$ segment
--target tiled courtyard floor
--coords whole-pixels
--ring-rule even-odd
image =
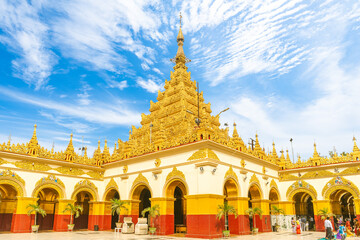
[[[46,232],[35,234],[27,233],[21,234],[0,234],[0,239],[3,240],[123,240],[145,240],[168,239],[176,239],[180,240],[193,239],[195,238],[176,237],[170,236],[157,236],[126,234],[116,234],[113,232],[103,232],[84,231],[80,232],[66,233],[54,232]],[[264,233],[255,235],[251,235],[237,236],[229,238],[230,240],[234,240],[238,239],[243,240],[249,239],[254,240],[308,240],[312,239],[316,240],[322,238],[325,234],[321,232],[306,232],[300,235],[295,235],[289,232],[280,232],[278,233]],[[356,237],[347,238],[347,239],[356,240],[360,240],[360,238]]]

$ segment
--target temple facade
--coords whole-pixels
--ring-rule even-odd
[[[58,152],[41,147],[38,142],[36,124],[32,137],[28,143],[0,143],[0,231],[10,231],[15,233],[30,232],[34,216],[27,216],[28,204],[39,203],[48,215],[37,218],[41,230],[66,231],[70,216],[68,212],[63,212],[68,203],[74,203],[82,206],[84,210],[80,217],[75,219],[75,229],[85,229],[94,230],[95,225],[101,230],[113,229],[118,216],[111,216],[110,200],[117,197],[127,202],[127,209],[121,213],[121,217],[130,216],[135,224],[143,209],[156,204],[160,205],[160,215],[156,220],[157,234],[170,235],[180,230],[190,237],[207,238],[221,237],[225,219],[217,219],[218,206],[225,201],[236,208],[239,217],[232,215],[228,216],[230,232],[234,234],[249,234],[253,224],[263,232],[272,231],[272,227],[277,221],[282,229],[290,229],[290,218],[298,216],[306,216],[314,218],[314,229],[320,231],[324,230],[318,211],[327,208],[337,216],[348,218],[360,218],[360,193],[358,188],[360,168],[360,151],[353,137],[353,152],[340,155],[335,154],[329,158],[320,156],[317,152],[315,143],[313,156],[304,162],[299,158],[296,163],[292,163],[287,150],[277,151],[274,142],[272,151],[268,153],[260,146],[257,133],[254,146],[245,144],[239,135],[235,123],[233,133],[229,133],[229,127],[221,128],[219,120],[221,112],[213,116],[210,103],[205,103],[203,93],[198,91],[197,82],[192,80],[186,65],[190,60],[186,57],[183,49],[184,39],[181,27],[177,37],[178,49],[176,55],[172,60],[175,65],[169,81],[165,79],[165,92],[158,91],[157,102],[150,101],[149,114],[142,114],[141,126],[137,128],[133,125],[127,141],[118,140],[111,154],[105,140],[104,150],[100,148],[100,142],[92,157],[88,157],[86,152],[80,156],[74,150],[71,134],[67,150]],[[257,207],[263,210],[263,217],[255,216],[254,223],[245,212],[250,207]],[[272,206],[276,206],[284,210],[284,215],[276,216],[271,213]]]

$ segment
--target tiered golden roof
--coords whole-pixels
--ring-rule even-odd
[[[91,159],[87,155],[87,148],[85,147],[83,156],[76,153],[72,142],[73,133],[70,136],[70,140],[66,151],[54,152],[54,148],[50,151],[38,145],[35,124],[32,139],[26,144],[16,144],[7,143],[0,144],[0,151],[6,151],[34,156],[34,157],[47,158],[78,163],[96,165],[100,166],[105,163],[116,161],[181,145],[203,140],[210,140],[251,155],[263,160],[276,164],[282,169],[288,169],[351,161],[358,161],[360,157],[360,151],[356,144],[355,136],[353,139],[354,145],[352,153],[339,156],[335,153],[333,157],[329,158],[319,156],[314,143],[314,155],[306,161],[301,161],[300,156],[296,163],[291,162],[287,149],[285,158],[283,150],[279,159],[274,142],[272,151],[267,154],[259,143],[258,134],[256,134],[255,147],[246,146],[238,133],[235,122],[232,137],[229,136],[228,127],[221,129],[219,119],[221,112],[213,117],[210,103],[205,103],[203,93],[198,92],[197,82],[191,79],[191,74],[185,64],[191,61],[186,57],[183,47],[185,39],[180,25],[179,32],[177,36],[178,49],[176,55],[172,60],[175,64],[174,71],[170,73],[170,80],[165,80],[165,92],[158,91],[157,102],[150,101],[150,113],[141,115],[141,127],[132,126],[128,141],[123,142],[120,138],[116,144],[113,152],[111,155],[106,140],[103,152],[98,141],[98,146]]]

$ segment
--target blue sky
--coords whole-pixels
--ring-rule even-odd
[[[131,125],[139,126],[141,112],[148,113],[150,99],[156,101],[158,89],[163,90],[164,79],[169,79],[173,64],[169,60],[177,53],[176,37],[179,25],[179,11],[183,14],[184,52],[192,61],[188,66],[194,80],[199,81],[206,101],[211,101],[214,115],[228,106],[230,110],[222,115],[221,122],[231,125],[235,120],[239,133],[245,142],[258,131],[261,145],[267,150],[275,140],[277,150],[290,148],[289,138],[293,138],[295,157],[298,153],[305,159],[312,155],[314,140],[323,156],[335,147],[338,152],[351,151],[353,134],[360,139],[360,1],[303,1],[299,0],[261,1],[224,1],[220,0],[158,1],[141,0],[129,1],[96,1],[92,0],[50,1],[0,1],[0,142],[7,141],[10,134],[13,142],[27,142],[31,137],[34,123],[38,124],[38,136],[40,144],[51,149],[53,142],[56,150],[66,149],[70,133],[74,131],[74,142],[77,148],[82,144],[88,145],[90,156],[100,139],[103,144],[106,138],[111,148],[117,139],[127,140]]]

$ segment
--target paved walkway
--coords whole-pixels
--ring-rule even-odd
[[[169,236],[153,236],[145,235],[123,234],[116,234],[113,232],[104,232],[84,231],[79,232],[75,232],[71,233],[66,232],[62,233],[58,232],[47,232],[35,234],[28,233],[8,234],[0,234],[0,240],[67,240],[146,240],[167,239],[180,240],[193,239],[195,238],[184,238]],[[295,235],[289,232],[280,232],[278,233],[263,233],[255,235],[249,235],[239,236],[228,238],[231,240],[237,240],[235,239],[245,240],[249,239],[254,240],[309,240],[316,240],[323,237],[325,233],[319,232],[306,232],[300,235]],[[360,238],[356,237],[347,238],[347,239],[354,240],[360,240]]]

